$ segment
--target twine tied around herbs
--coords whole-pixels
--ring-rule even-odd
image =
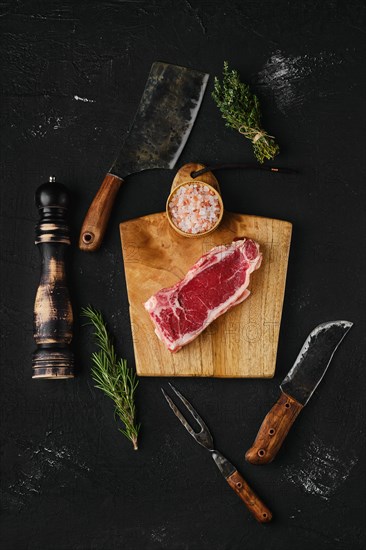
[[[245,125],[241,125],[238,129],[239,133],[243,135],[247,138],[251,140],[253,144],[257,143],[260,139],[264,138],[268,138],[275,139],[274,136],[269,135],[266,131],[257,129],[249,128]]]
[[[258,97],[250,90],[249,85],[240,81],[240,77],[238,71],[230,69],[227,60],[224,64],[222,80],[215,76],[214,87],[212,96],[226,122],[226,126],[230,127],[238,131],[242,135],[252,142],[254,155],[259,163],[263,164],[265,160],[272,160],[279,152],[279,147],[275,141],[274,137],[270,135],[262,129],[261,120],[261,114]]]

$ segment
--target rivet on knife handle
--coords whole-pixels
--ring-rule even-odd
[[[79,248],[84,251],[94,251],[98,249],[102,242],[110,216],[113,205],[118,191],[123,181],[123,179],[109,173],[107,173],[100,188],[97,193],[90,206],[83,223],[79,241]]]
[[[272,517],[272,513],[253,491],[237,470],[235,470],[227,479],[227,481],[230,486],[242,500],[258,522],[263,523],[271,522]]]
[[[271,462],[277,454],[290,429],[303,407],[303,406],[294,399],[282,393],[280,398],[265,417],[252,447],[246,453],[245,457],[247,461],[253,464],[265,464]]]

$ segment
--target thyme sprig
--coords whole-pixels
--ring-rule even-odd
[[[115,406],[115,419],[119,418],[125,427],[118,430],[122,433],[132,442],[134,450],[138,450],[138,444],[137,440],[140,426],[136,421],[135,392],[139,382],[137,378],[136,373],[129,368],[125,359],[118,359],[115,350],[112,338],[108,330],[102,315],[99,311],[90,306],[82,309],[82,315],[86,317],[94,328],[94,335],[96,343],[100,349],[96,352],[92,352],[92,359],[93,365],[91,370],[91,374],[97,388],[103,391],[107,396],[111,398]]]
[[[213,98],[221,112],[223,118],[227,121],[226,126],[234,128],[252,142],[255,156],[260,163],[263,163],[265,159],[273,159],[279,152],[279,147],[275,142],[275,138],[262,129],[261,124],[261,115],[258,97],[252,93],[248,85],[241,82],[238,71],[229,69],[228,61],[224,61],[223,74],[222,82],[215,76],[214,89],[212,93]]]

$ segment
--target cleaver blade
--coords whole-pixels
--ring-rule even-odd
[[[90,251],[97,250],[101,244],[114,201],[121,184],[127,176],[144,170],[157,168],[173,169],[186,143],[200,108],[207,84],[209,75],[192,69],[161,62],[154,62],[151,68],[139,106],[130,129],[119,153],[108,172],[84,219],[79,241],[80,249]]]
[[[296,418],[313,394],[326,372],[336,350],[354,323],[348,321],[340,320],[320,324],[309,334],[293,366],[280,385],[281,396],[264,419],[252,447],[247,452],[245,456],[246,460],[254,464],[265,464],[271,462],[275,457]]]

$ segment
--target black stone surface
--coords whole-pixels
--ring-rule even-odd
[[[1,492],[0,545],[3,550],[238,550],[290,550],[357,550],[365,547],[365,374],[365,255],[364,251],[365,125],[365,5],[363,1],[199,1],[195,0],[107,1],[12,1],[1,2],[1,265]],[[164,170],[132,176],[122,189],[102,250],[88,255],[77,250],[76,244],[83,217],[130,124],[152,62],[161,60],[206,71],[212,75],[200,113],[180,162],[251,162],[251,145],[225,126],[210,96],[214,75],[219,73],[226,58],[254,88],[262,100],[265,128],[277,137],[282,149],[277,164],[299,168],[298,176],[234,171],[219,173],[226,209],[293,221],[294,228],[276,374],[273,380],[180,379],[175,383],[198,409],[214,433],[217,446],[240,470],[275,513],[272,525],[258,526],[224,481],[207,453],[195,444],[170,412],[159,390],[165,379],[140,379],[138,407],[142,427],[139,451],[135,453],[114,422],[111,402],[93,386],[90,376],[91,333],[80,325],[79,310],[89,302],[103,310],[116,337],[118,350],[133,365],[134,361],[118,229],[118,222],[162,210],[174,173]],[[74,247],[70,269],[70,282],[76,319],[74,344],[79,374],[74,381],[31,381],[33,301],[41,267],[33,236],[38,214],[34,205],[35,189],[53,174],[73,192]],[[244,462],[244,453],[253,440],[263,416],[278,397],[278,385],[291,366],[307,334],[317,323],[340,317],[356,323],[338,351],[324,380],[299,418],[274,464],[256,468]]]

